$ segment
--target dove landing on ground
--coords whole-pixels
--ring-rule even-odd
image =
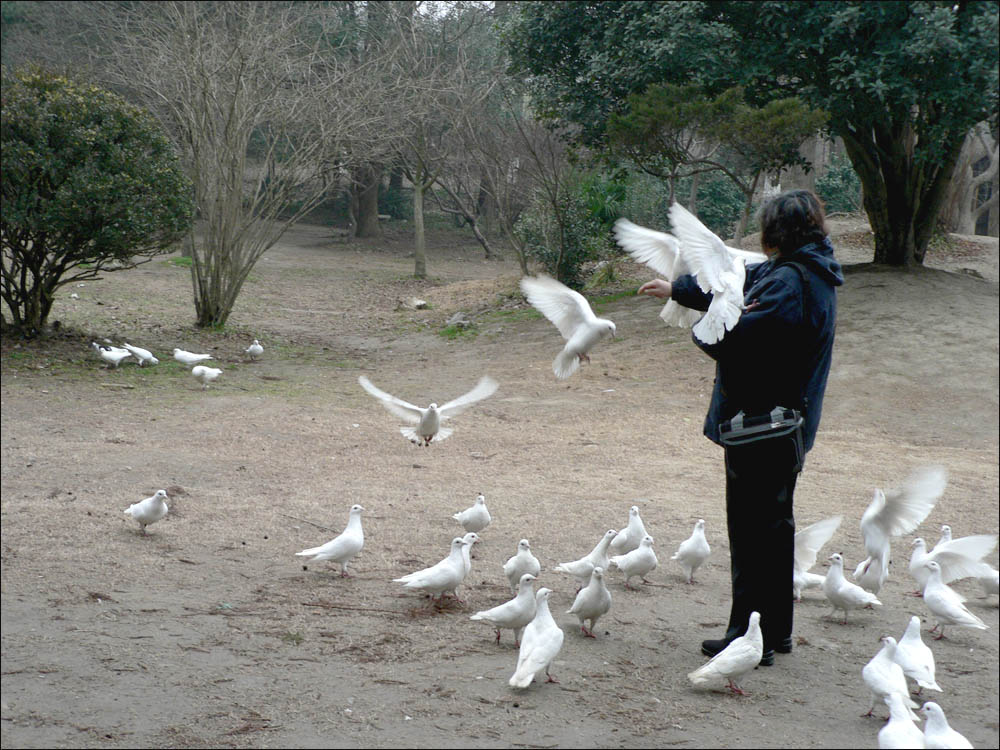
[[[399,417],[413,423],[416,427],[404,426],[399,430],[407,439],[418,445],[426,446],[433,442],[439,442],[452,435],[452,429],[441,426],[443,421],[459,414],[475,403],[493,394],[498,386],[497,382],[488,376],[484,376],[471,391],[440,406],[433,402],[426,408],[421,408],[385,392],[376,387],[365,376],[359,376],[358,382],[367,392],[378,399],[384,408]]]
[[[131,352],[127,350],[111,346],[98,344],[97,342],[92,342],[91,346],[107,364],[108,369],[113,366],[116,370],[123,360],[132,356]]]
[[[875,595],[846,580],[843,574],[843,558],[838,552],[829,557],[830,565],[822,587],[825,595],[833,608],[829,616],[835,615],[837,611],[844,611],[844,617],[842,624],[847,624],[847,617],[850,610],[882,605]]]
[[[924,731],[923,735],[924,747],[944,750],[951,749],[962,750],[974,747],[965,736],[951,728],[943,711],[937,703],[929,701],[923,704],[919,712],[923,714],[925,718]]]
[[[938,562],[932,560],[925,564],[929,571],[929,576],[923,592],[924,602],[938,622],[930,632],[936,632],[940,627],[940,633],[934,640],[944,639],[944,628],[945,624],[984,630],[988,629],[987,625],[964,605],[964,598],[944,583],[941,579],[941,567]]]
[[[676,560],[682,568],[688,584],[692,584],[695,571],[710,557],[711,550],[705,536],[705,519],[699,519],[696,523],[690,537],[681,544],[671,559]]]
[[[123,343],[122,346],[125,350],[129,351],[138,361],[140,368],[146,364],[155,365],[159,363],[159,360],[148,350],[139,347],[133,346],[128,343]]]
[[[763,654],[763,639],[760,627],[760,614],[755,611],[750,614],[748,627],[745,634],[734,639],[729,645],[701,667],[688,674],[688,678],[695,687],[710,687],[718,683],[719,679],[726,679],[730,690],[741,695],[747,695],[738,682],[758,666]]]
[[[467,544],[464,539],[457,537],[452,540],[449,555],[435,565],[393,580],[403,584],[405,588],[429,594],[433,601],[435,594],[441,599],[445,592],[456,590],[466,576],[466,570],[463,560],[463,549]]]
[[[880,730],[877,737],[880,750],[906,750],[924,748],[924,735],[915,723],[912,717],[912,712],[907,706],[905,697],[893,692],[884,698],[890,714],[888,721]]]
[[[585,636],[592,638],[596,638],[594,631],[597,620],[609,611],[612,603],[611,595],[604,582],[604,569],[600,567],[594,567],[588,585],[581,589],[577,594],[573,604],[566,614],[575,614],[579,621],[581,629]],[[585,624],[587,620],[591,621],[589,629]]]
[[[140,524],[142,534],[146,535],[146,526],[160,520],[167,515],[168,507],[166,502],[167,492],[161,489],[152,496],[133,504],[124,510],[124,514],[129,515]]]
[[[514,599],[487,610],[480,611],[470,617],[470,620],[487,622],[494,627],[496,634],[496,644],[500,643],[502,629],[514,629],[515,646],[519,646],[523,628],[527,626],[534,618],[537,608],[533,585],[536,578],[533,574],[525,573],[520,577],[517,594]]]
[[[477,496],[472,506],[464,510],[454,514],[452,517],[462,525],[466,532],[479,532],[485,529],[490,523],[492,519],[491,514],[487,508],[484,495],[480,493]]]
[[[920,626],[920,618],[914,614],[910,620],[904,633],[898,642],[894,655],[894,660],[902,669],[906,677],[914,681],[918,686],[918,693],[925,688],[941,692],[942,690],[935,681],[935,660],[932,652],[921,639]]]
[[[255,361],[257,358],[263,354],[264,349],[257,339],[254,339],[252,344],[244,352],[249,355],[251,359]]]
[[[614,337],[616,328],[612,321],[596,317],[586,299],[580,294],[552,278],[543,275],[534,278],[525,276],[520,283],[521,289],[530,304],[534,307],[555,325],[566,341],[564,348],[553,362],[553,370],[557,378],[565,379],[577,371],[581,362],[589,362],[589,351],[606,336]]]
[[[801,592],[805,589],[822,586],[825,577],[821,575],[810,573],[809,569],[815,564],[818,552],[830,539],[839,526],[842,520],[842,516],[836,516],[810,525],[795,533],[794,539],[793,576],[793,598],[797,601],[801,601]]]
[[[341,564],[341,577],[348,577],[348,563],[362,550],[364,543],[364,537],[360,514],[365,510],[359,503],[350,507],[348,523],[343,532],[332,540],[321,546],[307,549],[295,554],[299,556],[311,557],[307,562],[330,561]]]
[[[213,356],[209,354],[196,354],[177,348],[173,348],[173,358],[177,361],[188,366],[196,365],[201,362],[213,359]]]
[[[905,676],[901,667],[894,659],[897,646],[895,639],[890,636],[883,636],[881,640],[882,646],[878,652],[865,666],[862,670],[862,677],[871,694],[871,699],[868,712],[862,716],[872,716],[877,701],[882,703],[888,695],[895,693],[902,697],[905,705],[911,709],[917,708],[918,704],[910,699]],[[910,718],[916,721],[920,718],[910,710]]]
[[[526,573],[537,577],[540,571],[540,563],[532,553],[528,539],[521,539],[518,543],[517,553],[506,561],[503,566],[503,570],[510,583],[512,590],[517,591],[521,577]]]
[[[638,505],[632,505],[629,511],[629,518],[626,527],[620,530],[609,546],[609,555],[624,555],[638,548],[641,542],[648,534],[640,515]]]
[[[609,529],[591,552],[586,556],[573,562],[561,563],[554,568],[555,571],[570,574],[576,579],[580,589],[589,583],[592,571],[596,567],[607,569],[609,564],[608,547],[617,533],[614,529]]]
[[[511,687],[525,689],[536,679],[541,682],[544,673],[546,682],[559,682],[550,675],[550,668],[563,644],[564,634],[552,617],[548,601],[552,590],[543,587],[536,592],[536,615],[525,628],[521,641],[516,670],[508,682]]]
[[[648,583],[644,577],[657,567],[658,561],[652,547],[654,540],[647,534],[643,539],[638,548],[624,555],[618,555],[610,557],[610,564],[618,568],[625,576],[625,588],[633,590],[629,583],[632,577],[639,576],[644,583]]]
[[[195,365],[191,371],[192,375],[203,384],[203,390],[207,389],[210,382],[214,381],[223,373],[222,369],[209,367],[202,365]]]

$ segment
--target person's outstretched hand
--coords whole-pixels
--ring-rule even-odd
[[[659,298],[671,298],[672,288],[671,283],[661,279],[654,279],[643,284],[638,290],[638,294],[643,294]]]

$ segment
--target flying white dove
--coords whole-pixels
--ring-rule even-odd
[[[471,391],[440,406],[433,402],[426,408],[421,408],[389,394],[377,388],[365,376],[359,376],[358,383],[369,393],[378,399],[387,410],[399,417],[413,423],[416,427],[404,426],[399,430],[407,439],[418,445],[426,446],[433,442],[439,442],[452,435],[452,429],[442,426],[442,422],[461,413],[473,404],[493,394],[498,386],[497,382],[488,376],[483,376]]]
[[[581,361],[590,362],[588,351],[607,335],[614,337],[616,327],[612,321],[596,317],[587,301],[582,295],[550,277],[541,275],[535,278],[527,277],[522,278],[520,286],[528,301],[533,306],[555,325],[566,341],[564,348],[553,362],[553,370],[557,378],[565,379],[578,370]]]
[[[998,539],[997,535],[983,534],[940,541],[931,551],[927,553],[925,541],[919,537],[912,541],[913,550],[909,566],[909,572],[917,582],[919,590],[923,590],[929,574],[925,563],[935,559],[940,565],[942,582],[947,583],[967,577],[979,577],[987,574],[991,567],[981,560],[996,547]]]
[[[568,573],[574,577],[581,588],[589,582],[592,572],[595,567],[607,568],[609,564],[608,548],[612,539],[618,534],[615,530],[609,529],[590,553],[581,559],[571,562],[561,563],[555,567],[553,571]]]
[[[141,525],[142,535],[146,535],[146,527],[166,516],[168,511],[166,490],[160,489],[154,495],[136,503],[131,504],[123,513],[131,516]]]
[[[735,639],[724,649],[717,654],[707,663],[687,675],[694,687],[705,687],[713,685],[721,678],[727,679],[729,689],[741,695],[747,695],[738,682],[758,666],[763,654],[763,639],[760,627],[760,613],[755,611],[750,614],[748,629],[745,634]]]
[[[639,513],[639,508],[636,504],[630,507],[627,526],[619,531],[617,536],[613,539],[609,547],[609,554],[614,555],[622,555],[630,552],[638,548],[640,543],[648,534]]]
[[[521,539],[518,543],[517,553],[506,561],[503,566],[503,570],[511,585],[512,590],[517,591],[521,577],[527,572],[537,577],[540,571],[540,563],[532,553],[528,539]]]
[[[486,505],[484,495],[480,493],[476,498],[473,505],[466,509],[457,513],[453,514],[453,518],[460,523],[467,532],[479,532],[485,529],[490,523],[492,519],[491,515]]]
[[[925,748],[946,749],[955,749],[959,750],[973,748],[973,746],[965,736],[951,728],[941,707],[935,702],[928,701],[924,703],[920,710],[925,719],[923,739]]]
[[[635,260],[646,265],[665,279],[672,282],[679,276],[693,272],[680,243],[674,236],[637,225],[621,217],[616,222],[613,229],[617,242]],[[659,315],[667,325],[689,328],[694,325],[701,316],[701,312],[680,305],[671,299],[666,304]],[[744,264],[764,262],[768,259],[765,254],[727,247],[726,250],[733,259]]]
[[[890,693],[898,693],[904,700],[904,704],[911,709],[917,708],[918,704],[911,699],[903,670],[894,658],[897,645],[895,639],[890,636],[883,636],[881,640],[882,646],[878,652],[865,666],[862,670],[862,677],[871,694],[869,710],[864,716],[872,716],[877,701],[883,702]],[[910,719],[919,720],[918,716],[910,710]]]
[[[884,699],[890,714],[888,721],[879,731],[877,738],[879,750],[908,750],[925,747],[923,734],[914,721],[911,710],[907,707],[905,698],[897,693],[890,693]]]
[[[846,624],[849,610],[858,609],[870,606],[883,606],[876,596],[857,585],[847,581],[843,574],[843,558],[838,552],[829,557],[830,562],[829,569],[822,586],[825,595],[833,608],[830,616],[835,615],[837,611],[844,611],[844,619],[841,624]]]
[[[109,368],[113,365],[116,370],[122,361],[132,356],[130,351],[112,346],[98,344],[97,342],[92,342],[91,345],[103,360],[108,363]]]
[[[564,634],[552,617],[548,602],[552,590],[542,587],[536,593],[536,612],[534,618],[524,629],[516,668],[509,681],[510,686],[516,688],[527,688],[535,678],[541,683],[543,673],[547,682],[559,682],[550,675],[550,667],[562,647]]]
[[[465,578],[466,571],[463,559],[463,548],[468,545],[463,538],[457,537],[452,540],[449,555],[433,566],[414,572],[393,580],[403,584],[405,588],[430,594],[432,599],[437,595],[440,600],[446,591],[454,591]]]
[[[965,599],[941,580],[941,567],[938,562],[931,560],[925,564],[929,571],[929,576],[923,592],[923,599],[928,608],[935,616],[938,622],[930,632],[934,632],[940,628],[940,634],[934,638],[938,640],[944,638],[944,628],[946,624],[985,630],[989,627],[977,616],[970,611],[964,604]]]
[[[362,550],[364,543],[364,537],[361,520],[361,514],[365,510],[359,503],[350,507],[348,523],[343,532],[335,538],[321,546],[308,549],[296,553],[297,556],[306,556],[311,558],[307,562],[316,562],[329,560],[340,564],[342,577],[348,577],[348,563]]]
[[[931,649],[924,644],[921,638],[920,627],[920,617],[912,615],[907,627],[897,645],[893,659],[899,664],[905,675],[917,683],[919,687],[918,693],[925,688],[942,692],[935,679],[935,661]]]
[[[645,576],[657,567],[658,561],[652,546],[654,539],[647,534],[640,543],[639,547],[623,555],[617,555],[610,557],[610,564],[619,568],[625,576],[625,589],[631,589],[629,582],[632,577],[639,576],[643,582],[647,582]]]
[[[517,594],[514,599],[487,610],[480,611],[470,617],[470,620],[487,622],[494,627],[496,634],[496,643],[500,643],[502,629],[514,629],[515,646],[520,646],[521,632],[534,618],[537,608],[533,584],[537,577],[527,572],[520,577]]]
[[[585,636],[595,638],[594,629],[599,618],[610,610],[612,600],[611,595],[604,582],[604,569],[596,566],[592,571],[588,585],[583,588],[578,592],[572,605],[566,614],[575,614],[579,621],[581,629]],[[585,625],[586,620],[590,620],[590,628]]]
[[[683,570],[689,584],[693,583],[694,572],[709,558],[711,551],[705,536],[705,519],[699,519],[696,523],[690,537],[679,545],[677,552],[670,559],[676,560]]]
[[[175,360],[189,366],[195,365],[201,362],[213,359],[213,356],[209,354],[196,354],[177,348],[173,348],[173,356]]]
[[[140,368],[146,364],[155,365],[159,363],[159,361],[149,350],[131,345],[123,342],[122,347],[129,352],[138,360]]]
[[[252,361],[263,354],[264,349],[257,339],[254,339],[253,342],[245,351],[251,358]]]
[[[801,592],[808,588],[821,587],[825,578],[821,575],[810,573],[809,569],[815,564],[819,550],[828,542],[839,526],[842,520],[842,516],[836,516],[815,523],[800,530],[794,535],[793,586],[793,596],[796,601],[801,601]]]
[[[207,389],[210,382],[214,381],[223,373],[222,369],[209,367],[202,365],[196,365],[191,369],[191,374],[203,384],[203,390]]]
[[[875,489],[873,499],[863,515],[860,524],[868,557],[857,566],[853,576],[862,587],[874,594],[878,593],[888,576],[891,537],[912,532],[928,515],[944,491],[947,481],[946,471],[940,467],[927,467],[915,471],[899,488],[884,492],[880,489]]]

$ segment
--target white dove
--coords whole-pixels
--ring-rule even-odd
[[[500,643],[502,629],[514,629],[515,646],[519,646],[523,628],[529,624],[534,618],[537,607],[533,585],[536,578],[533,574],[525,573],[520,577],[517,594],[514,599],[487,610],[480,611],[470,616],[470,620],[487,622],[494,627],[496,634],[496,643]]]
[[[950,526],[946,524],[941,526],[941,535],[938,542],[935,546],[935,549],[942,544],[943,544],[952,540],[952,530]]]
[[[928,608],[935,616],[938,622],[930,632],[936,632],[940,627],[940,634],[934,638],[938,640],[944,638],[944,625],[946,624],[985,630],[989,627],[977,616],[970,611],[964,604],[965,599],[941,580],[941,567],[938,562],[931,560],[925,564],[929,571],[929,576],[923,592],[923,599]]]
[[[306,556],[311,558],[307,562],[331,561],[341,564],[341,577],[348,577],[348,563],[362,550],[364,543],[364,537],[361,520],[361,514],[365,509],[359,504],[355,504],[350,509],[348,522],[343,532],[330,541],[318,547],[310,548],[294,554],[298,556]]]
[[[214,358],[209,354],[196,354],[177,348],[173,348],[173,356],[175,360],[189,366],[194,365]]]
[[[888,721],[879,731],[877,737],[879,750],[909,750],[915,748],[919,749],[925,747],[923,734],[914,721],[911,710],[907,707],[905,698],[897,693],[891,693],[885,697],[884,701],[888,707],[890,715]]]
[[[643,582],[647,582],[645,576],[657,567],[658,561],[652,546],[654,539],[647,534],[640,543],[639,547],[623,555],[610,556],[610,564],[616,566],[625,576],[625,589],[631,589],[629,582],[632,577],[639,576]]]
[[[614,555],[622,555],[637,549],[640,543],[648,534],[639,513],[639,508],[636,504],[630,507],[627,526],[619,531],[617,536],[613,539],[609,547],[609,554]]]
[[[947,477],[945,470],[940,467],[927,467],[916,471],[903,483],[902,487],[884,492],[880,489],[875,489],[873,499],[863,515],[860,524],[868,557],[859,564],[854,572],[854,578],[864,588],[874,594],[878,593],[888,576],[891,537],[910,533],[927,517],[946,487]]]
[[[191,374],[203,384],[203,390],[207,389],[210,382],[214,381],[223,373],[222,369],[209,367],[202,365],[196,365],[191,369]]]
[[[581,589],[577,594],[573,604],[566,614],[575,614],[579,620],[581,629],[585,636],[595,638],[594,629],[599,618],[609,611],[612,603],[611,595],[604,582],[604,569],[596,566],[592,571],[588,585]],[[590,628],[585,625],[586,620],[590,620]]]
[[[129,358],[132,355],[130,351],[112,346],[97,344],[99,343],[93,341],[91,345],[103,360],[108,363],[108,367],[113,366],[117,369],[122,360]]]
[[[607,335],[615,336],[616,327],[612,321],[596,317],[587,301],[582,295],[550,277],[541,275],[535,278],[527,277],[522,278],[520,286],[528,301],[533,306],[554,324],[566,341],[564,348],[553,362],[553,370],[557,378],[565,379],[577,371],[581,361],[590,362],[588,351]]]
[[[131,345],[123,342],[122,347],[129,352],[138,360],[140,367],[147,363],[154,365],[158,364],[159,361],[149,350]]]
[[[931,649],[924,644],[921,638],[920,627],[920,618],[913,614],[903,635],[897,644],[894,659],[901,667],[905,675],[917,683],[919,687],[918,693],[924,688],[942,692],[935,679],[935,661]]]
[[[984,592],[984,598],[994,595],[1000,594],[1000,571],[989,566],[988,571],[978,577],[978,580]]]
[[[567,573],[576,578],[579,588],[584,586],[589,582],[593,568],[598,567],[606,569],[609,563],[608,550],[611,541],[618,534],[615,530],[609,529],[590,553],[581,559],[571,562],[561,563],[555,567],[553,571]]]
[[[889,694],[896,693],[903,697],[905,705],[911,709],[919,707],[910,697],[904,673],[900,665],[895,662],[894,657],[897,646],[895,639],[890,636],[883,636],[881,640],[882,646],[878,652],[865,666],[862,670],[862,676],[871,693],[871,700],[868,712],[863,716],[872,716],[877,701],[884,701]],[[918,716],[910,710],[910,719],[919,720]]]
[[[490,523],[492,519],[491,515],[486,505],[484,495],[480,493],[477,496],[472,506],[464,510],[454,514],[452,517],[462,525],[466,532],[479,532],[485,529]]]
[[[843,558],[838,552],[829,557],[830,565],[822,587],[825,594],[833,609],[829,616],[835,615],[841,609],[844,613],[842,624],[846,624],[849,610],[862,608],[870,606],[883,606],[876,596],[857,585],[847,581],[843,574]]]
[[[635,260],[646,265],[670,282],[681,276],[693,271],[685,256],[684,248],[674,236],[637,225],[621,217],[616,221],[613,230],[617,242]],[[695,325],[702,312],[681,306],[671,299],[666,304],[659,315],[666,324],[686,328]],[[733,259],[744,263],[757,263],[766,261],[766,255],[725,246],[726,250]]]
[[[146,536],[146,527],[166,516],[168,511],[167,500],[167,491],[160,489],[154,495],[131,505],[123,512],[133,517],[141,526],[142,534]]]
[[[456,590],[465,577],[466,571],[463,559],[463,548],[468,545],[462,538],[457,537],[452,540],[449,555],[435,565],[393,580],[403,584],[405,588],[424,592],[431,595],[432,600],[437,594],[439,599],[443,596],[444,592]]]
[[[924,703],[919,712],[924,714],[925,720],[923,737],[924,747],[938,749],[955,749],[960,750],[974,747],[965,736],[951,728],[943,711],[937,703],[929,701]]]
[[[511,585],[512,590],[517,591],[521,577],[527,572],[537,577],[540,571],[540,563],[532,553],[528,539],[521,539],[518,543],[517,553],[506,561],[503,566],[503,570]]]
[[[711,551],[705,536],[705,519],[699,519],[696,523],[690,537],[680,544],[676,552],[670,559],[676,560],[683,570],[689,584],[693,583],[693,576],[695,572],[710,556]]]
[[[510,686],[516,688],[527,688],[535,678],[541,682],[543,673],[547,682],[559,682],[550,675],[550,667],[562,647],[564,634],[552,617],[548,602],[552,590],[542,587],[536,593],[536,612],[534,618],[524,629],[516,668],[509,681]]]
[[[244,351],[254,360],[263,354],[264,349],[257,339],[254,339],[252,344]]]
[[[836,516],[815,523],[800,530],[794,535],[793,582],[793,596],[796,601],[801,601],[801,592],[807,588],[822,587],[824,576],[810,573],[809,569],[815,564],[818,552],[830,539],[839,526],[842,520],[842,516]]]
[[[729,689],[741,695],[746,695],[739,683],[743,676],[749,673],[759,665],[763,652],[763,639],[760,627],[760,613],[755,611],[750,614],[748,629],[745,634],[736,638],[724,649],[717,654],[707,663],[687,675],[693,686],[700,687],[711,686],[721,678],[727,679]]]
[[[498,386],[497,382],[488,376],[483,376],[471,391],[440,406],[433,402],[426,408],[421,408],[389,394],[377,388],[365,376],[359,376],[358,383],[369,393],[378,399],[387,410],[399,417],[413,423],[417,427],[403,426],[399,431],[412,442],[418,445],[426,446],[433,442],[439,442],[452,435],[452,429],[441,426],[443,421],[459,414],[475,403],[493,394]]]
[[[988,574],[990,566],[981,560],[997,546],[998,535],[982,534],[940,541],[931,551],[927,553],[925,541],[919,537],[913,540],[912,545],[913,549],[909,566],[909,572],[917,582],[919,590],[923,590],[929,574],[925,563],[933,559],[940,564],[942,582],[947,583],[967,577],[977,577]]]
[[[471,569],[471,554],[472,546],[480,540],[480,538],[475,532],[467,532],[462,538],[465,545],[462,550],[463,564],[465,569],[465,573],[467,576]]]

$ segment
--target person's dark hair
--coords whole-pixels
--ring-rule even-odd
[[[761,247],[776,249],[783,255],[791,253],[810,243],[820,243],[827,235],[824,210],[817,196],[809,190],[800,189],[784,192],[768,200],[760,209]]]

